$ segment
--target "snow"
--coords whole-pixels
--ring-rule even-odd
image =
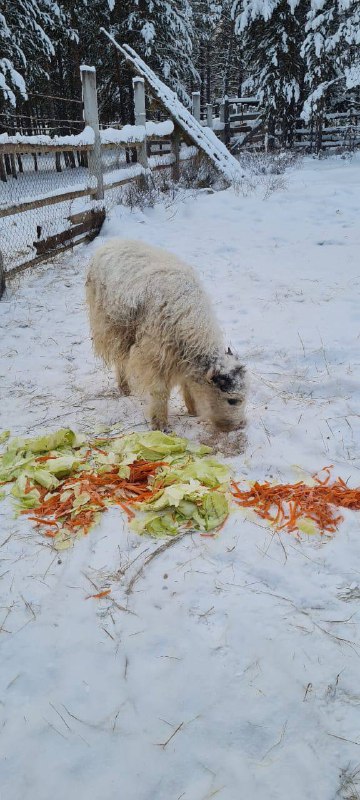
[[[235,511],[217,539],[187,535],[145,567],[130,596],[125,593],[130,578],[158,544],[130,533],[122,516],[113,508],[95,531],[58,557],[23,517],[14,521],[8,501],[0,503],[1,609],[1,656],[2,793],[13,800],[74,800],[175,800],[246,799],[289,800],[346,798],[340,790],[340,774],[358,764],[360,541],[358,516],[350,512],[333,540],[272,534],[267,528]],[[242,454],[234,435],[217,439],[238,477],[297,480],[294,464],[312,472],[328,464],[351,485],[358,485],[360,426],[358,210],[360,155],[352,159],[307,160],[281,184],[283,176],[262,176],[240,194],[231,189],[210,195],[185,193],[145,211],[115,208],[96,241],[18,279],[0,303],[0,378],[2,389],[2,426],[17,434],[35,435],[67,425],[93,433],[99,425],[116,424],[125,430],[139,430],[145,423],[146,410],[139,400],[118,397],[113,376],[93,357],[84,307],[84,276],[89,256],[106,237],[125,234],[166,248],[194,265],[210,293],[229,343],[242,355],[249,371],[248,442]],[[203,424],[188,417],[178,396],[172,400],[171,428],[196,440],[216,440]],[[111,586],[114,600],[85,600],[95,587]]]
[[[100,131],[101,144],[115,144],[137,142],[143,142],[146,134],[145,127],[141,125],[125,125],[124,127],[119,129],[111,128],[107,128]]]
[[[160,122],[154,122],[150,120],[146,122],[146,130],[147,136],[155,136],[160,138],[165,137],[171,136],[174,130],[174,125],[172,120],[167,120]]]
[[[109,172],[104,175],[104,187],[107,188],[112,186],[120,181],[130,180],[135,177],[145,173],[146,171],[142,165],[138,162],[127,167],[113,170]]]
[[[174,126],[172,120],[166,120],[162,122],[147,121],[146,126],[138,125],[126,125],[120,129],[108,128],[100,131],[101,144],[122,144],[134,142],[144,142],[145,136],[162,138],[171,136],[174,130]]]
[[[18,133],[14,135],[9,135],[6,133],[0,134],[0,145],[13,144],[19,144],[61,146],[59,145],[79,146],[92,145],[94,142],[94,132],[91,126],[86,126],[82,132],[76,135],[56,136],[51,136],[44,134],[40,134],[28,136]]]
[[[140,142],[144,141],[145,136],[162,138],[171,136],[174,130],[174,126],[172,120],[167,120],[160,122],[146,121],[146,127],[139,125],[126,125],[119,129],[110,127],[100,131],[101,144],[124,144],[134,142]],[[6,133],[0,134],[0,145],[12,144],[33,145],[68,146],[82,146],[94,144],[94,132],[91,126],[86,126],[82,132],[76,135],[56,136],[50,136],[45,134],[41,134],[28,136],[18,133],[14,135],[10,135]]]
[[[216,131],[223,131],[225,127],[225,123],[221,121],[219,117],[215,117],[214,119],[213,117],[213,130]]]
[[[360,60],[359,62],[344,70],[346,82],[346,88],[351,89],[360,86]]]

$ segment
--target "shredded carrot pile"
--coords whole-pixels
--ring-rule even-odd
[[[360,510],[360,488],[351,489],[340,477],[330,483],[331,473],[331,467],[325,467],[323,472],[326,476],[322,479],[317,475],[312,476],[316,485],[310,486],[301,481],[294,484],[282,484],[272,485],[268,482],[261,483],[256,482],[247,490],[242,490],[236,482],[232,481],[232,494],[236,503],[245,508],[252,508],[263,519],[269,522],[278,530],[297,531],[300,519],[306,518],[313,521],[321,533],[334,533],[344,517],[335,510],[341,508],[356,510]]]
[[[146,502],[159,491],[159,483],[155,491],[149,484],[149,478],[155,475],[159,467],[165,466],[165,462],[151,462],[140,460],[130,466],[130,474],[129,478],[120,477],[118,467],[101,474],[93,472],[81,472],[73,475],[62,481],[60,486],[49,495],[46,489],[40,489],[42,504],[32,511],[24,509],[21,514],[33,514],[29,518],[40,526],[45,526],[44,534],[48,537],[55,538],[60,530],[65,530],[69,534],[88,533],[95,520],[96,514],[107,509],[109,504],[119,505],[126,513],[129,520],[136,516],[129,506],[133,503]],[[86,496],[86,508],[76,507],[76,498]],[[32,485],[28,481],[28,490],[31,491]]]

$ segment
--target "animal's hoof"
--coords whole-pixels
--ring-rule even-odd
[[[118,384],[118,388],[120,395],[125,397],[130,396],[131,393],[130,388],[127,382],[125,381],[119,381]]]
[[[152,430],[158,430],[168,434],[169,430],[167,423],[162,420],[158,419],[153,419],[151,423]]]

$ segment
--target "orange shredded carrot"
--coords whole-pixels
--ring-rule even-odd
[[[236,503],[245,508],[252,508],[263,519],[269,522],[278,530],[294,531],[298,529],[299,520],[304,517],[311,519],[316,525],[321,533],[334,533],[343,519],[342,515],[336,512],[336,508],[346,508],[354,510],[360,510],[360,488],[350,489],[342,479],[338,478],[331,483],[331,473],[332,465],[321,470],[324,478],[314,474],[315,486],[309,486],[301,481],[294,484],[282,484],[272,485],[268,482],[261,483],[257,482],[248,490],[242,489],[236,482],[232,480],[232,494]]]
[[[96,599],[100,599],[107,596],[111,593],[111,589],[107,589],[102,591],[101,591],[98,593],[91,595],[87,596],[86,599],[90,599],[91,598]]]
[[[119,476],[119,467],[114,467],[105,473],[99,474],[93,471],[76,473],[62,480],[57,488],[49,494],[45,488],[40,487],[40,504],[35,510],[24,509],[21,513],[32,514],[30,519],[40,525],[57,527],[53,539],[64,524],[69,534],[76,536],[81,531],[87,534],[95,520],[95,515],[106,510],[109,501],[120,506],[125,512],[129,520],[134,518],[135,513],[129,506],[133,503],[139,503],[146,502],[158,492],[158,486],[156,489],[149,484],[149,479],[155,476],[159,468],[167,464],[164,462],[150,462],[139,460],[130,466],[130,474],[128,479]],[[89,496],[89,502],[93,508],[74,508],[74,502],[77,495],[85,491]],[[61,498],[65,492],[70,493],[64,502]],[[26,488],[29,492],[33,487],[29,480]],[[50,531],[46,531],[46,535],[50,535]]]
[[[129,509],[127,505],[119,500],[118,499],[117,503],[125,512],[127,515],[129,521],[135,517],[135,513],[130,509]]]

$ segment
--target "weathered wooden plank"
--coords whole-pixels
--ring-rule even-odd
[[[100,212],[92,209],[87,209],[87,210],[73,214],[70,214],[67,218],[71,224],[76,225],[86,221],[90,218],[96,217],[94,216]]]
[[[84,189],[68,191],[57,195],[36,199],[12,206],[0,207],[0,218],[26,212],[34,209],[67,201],[86,196],[92,196],[95,194],[95,190],[91,188],[86,188]]]
[[[63,231],[54,235],[50,236],[46,239],[36,241],[32,242],[38,255],[48,253],[67,241],[75,239],[78,236],[90,232],[98,233],[104,220],[104,213],[98,212],[94,212],[94,214],[86,220],[79,224],[74,225]]]
[[[14,277],[32,267],[37,266],[46,260],[51,261],[58,255],[82,243],[88,243],[91,238],[95,238],[91,235],[87,234],[81,238],[76,239],[75,241],[70,242],[50,253],[46,253],[38,256],[30,260],[8,270],[6,270],[6,277],[7,283]]]
[[[231,123],[239,121],[244,122],[258,119],[260,115],[259,112],[255,113],[248,113],[244,112],[246,113],[230,113],[230,121]]]
[[[37,144],[15,143],[2,143],[0,146],[0,153],[4,155],[23,155],[32,153],[37,155],[58,152],[67,152],[90,151],[93,149],[93,145],[85,144],[87,145],[77,145],[47,144]]]

